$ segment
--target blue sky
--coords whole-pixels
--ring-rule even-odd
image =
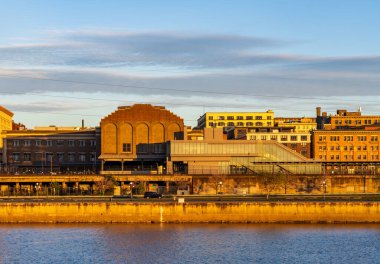
[[[196,119],[205,111],[264,111],[272,108],[277,116],[314,115],[315,106],[320,105],[326,110],[331,112],[340,106],[354,110],[361,105],[365,112],[379,112],[380,85],[380,1],[374,1],[221,1],[56,1],[13,1],[2,2],[0,23],[0,103],[16,113],[15,119],[30,127],[38,125],[77,125],[83,117],[90,126],[98,125],[100,118],[111,112],[119,105],[126,105],[138,102],[164,105],[184,118],[189,125],[194,125]]]

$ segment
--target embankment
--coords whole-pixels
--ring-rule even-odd
[[[252,202],[235,202],[189,203],[180,204],[176,203],[142,203],[120,202],[79,202],[51,203],[14,202],[10,203],[0,203],[0,223],[76,223],[80,222],[87,223],[142,223],[146,222],[163,223],[174,223],[178,222],[187,223],[215,222],[238,223],[362,223],[380,223],[380,202]]]

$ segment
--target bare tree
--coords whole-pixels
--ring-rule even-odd
[[[220,192],[220,190],[222,185],[225,184],[226,177],[223,175],[218,174],[214,174],[209,177],[208,176],[208,181],[215,189],[216,194],[218,194],[218,188]]]
[[[286,178],[284,174],[270,173],[265,173],[257,176],[257,179],[260,185],[265,191],[267,195],[267,201],[269,198],[269,196],[271,192],[277,189],[281,189],[285,186],[284,183],[286,180]]]
[[[102,180],[96,182],[95,184],[97,188],[97,190],[99,190],[102,195],[105,195],[107,193],[113,193],[114,187],[118,185],[118,184],[114,177],[107,175],[102,178]]]

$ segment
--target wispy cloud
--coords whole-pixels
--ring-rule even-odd
[[[194,94],[195,90],[219,93],[220,97],[231,98],[230,93],[249,95],[310,96],[310,94],[317,96],[368,95],[380,95],[380,56],[368,57],[314,57],[301,54],[283,54],[275,51],[292,44],[287,41],[238,35],[156,32],[108,32],[103,30],[99,32],[93,31],[78,31],[56,32],[43,42],[34,41],[7,46],[0,46],[0,64],[3,68],[2,72],[23,76],[35,76],[55,80],[46,81],[39,79],[12,78],[2,77],[0,81],[0,93],[53,92],[74,92],[79,91],[87,93],[101,92],[124,93],[139,95],[174,95]],[[211,93],[205,96],[211,97],[216,96]],[[64,82],[58,80],[68,80],[74,82]]]

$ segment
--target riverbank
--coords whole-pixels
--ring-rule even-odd
[[[327,223],[380,223],[380,202],[237,202],[175,203],[94,202],[38,203],[18,202],[0,203],[0,223],[219,223]]]

